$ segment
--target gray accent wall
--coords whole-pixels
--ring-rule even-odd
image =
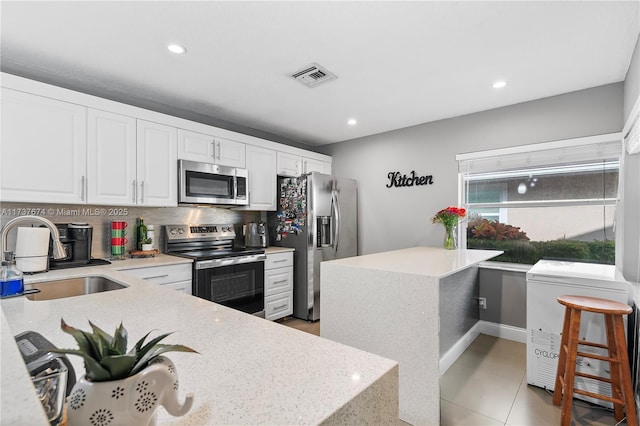
[[[494,269],[480,268],[479,277],[479,297],[486,298],[487,306],[487,310],[479,309],[479,316],[480,320],[526,329],[526,272],[506,271]]]
[[[439,286],[439,308],[440,330],[439,348],[441,357],[473,327],[479,321],[477,300],[479,284],[478,283],[478,267],[472,267],[440,279]]]
[[[359,186],[359,245],[360,255],[422,245],[441,246],[444,232],[441,224],[431,224],[431,217],[442,208],[458,204],[458,180],[456,154],[617,132],[622,130],[623,83],[615,83],[607,85],[501,108],[424,124],[323,147],[323,152],[333,156],[332,168],[335,175],[357,179]],[[433,185],[387,188],[389,171],[405,174],[432,175]],[[362,122],[366,117],[357,118]]]

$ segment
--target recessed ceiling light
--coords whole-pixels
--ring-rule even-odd
[[[504,81],[498,81],[493,84],[493,88],[501,88],[505,87],[507,83]]]
[[[357,120],[355,119],[349,119],[347,122],[347,124],[352,126],[357,124]]]
[[[168,50],[172,52],[172,53],[181,54],[185,53],[186,52],[186,48],[180,45],[175,44],[171,44],[169,45],[168,46]]]

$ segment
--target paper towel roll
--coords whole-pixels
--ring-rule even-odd
[[[15,256],[16,260],[16,267],[23,272],[35,272],[46,271],[48,264],[48,253],[50,232],[48,228],[25,227],[18,227],[17,232]]]

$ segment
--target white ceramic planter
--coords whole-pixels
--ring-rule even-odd
[[[141,247],[142,251],[149,251],[153,250],[153,244],[142,244]]]
[[[178,400],[178,376],[174,365],[167,357],[159,356],[146,368],[134,376],[119,380],[103,382],[89,382],[84,375],[75,385],[68,399],[67,413],[69,426],[89,425],[96,426],[123,426],[155,424],[155,411],[158,405],[164,406],[168,413],[174,416],[182,416],[189,411],[193,403],[193,395],[189,393],[182,404]]]

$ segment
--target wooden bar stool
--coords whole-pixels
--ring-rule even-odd
[[[614,407],[614,415],[617,422],[624,418],[623,412],[626,406],[627,424],[635,426],[638,422],[631,381],[631,376],[624,330],[623,315],[631,314],[632,310],[628,305],[605,299],[591,297],[570,295],[564,295],[557,298],[558,302],[566,307],[562,336],[553,400],[553,404],[559,406],[562,399],[561,426],[570,426],[572,407],[573,393],[612,402]],[[607,343],[606,345],[579,339],[581,311],[604,314]],[[577,356],[610,362],[610,378],[596,376],[575,371]],[[608,383],[611,387],[611,397],[574,388],[575,375]],[[608,350],[609,357],[578,351],[579,344]]]

